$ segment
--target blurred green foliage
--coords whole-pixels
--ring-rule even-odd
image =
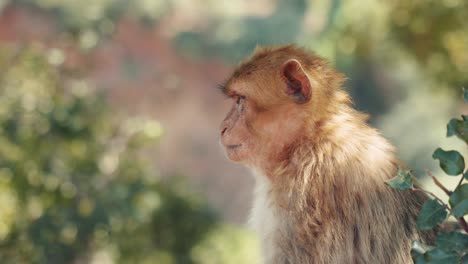
[[[159,138],[162,133],[161,125],[156,121],[140,118],[123,118],[111,112],[102,95],[95,92],[84,81],[62,77],[42,54],[46,52],[37,46],[15,50],[5,48],[0,51],[0,168],[0,258],[3,263],[69,263],[79,260],[90,262],[103,255],[119,263],[208,263],[196,256],[203,254],[211,258],[218,258],[219,254],[203,247],[204,240],[223,232],[214,213],[196,197],[183,191],[180,183],[160,182],[156,175],[152,175],[139,153],[141,147]],[[221,251],[233,250],[241,252],[245,245],[234,240],[245,240],[247,236],[227,230],[226,236],[233,238],[219,245]],[[236,259],[236,253],[229,252],[229,258]],[[248,261],[239,256],[238,263]],[[196,247],[196,254],[191,251]]]
[[[468,22],[466,18],[468,11],[468,3],[462,0],[396,1],[322,0],[324,1],[302,0],[257,1],[265,3],[263,7],[272,6],[271,11],[261,15],[249,15],[252,11],[250,6],[241,1],[224,6],[216,1],[203,1],[202,27],[186,25],[185,29],[174,28],[175,32],[172,32],[174,45],[183,53],[198,58],[220,56],[230,61],[236,61],[249,54],[256,45],[262,45],[298,42],[310,47],[334,61],[342,70],[351,74],[358,80],[361,74],[371,78],[368,73],[373,70],[372,62],[376,59],[392,64],[397,63],[400,59],[415,61],[422,72],[437,87],[451,90],[468,85],[468,76],[466,72],[468,65]],[[51,0],[4,0],[5,2],[29,6],[45,11],[59,21],[63,31],[76,37],[83,48],[90,48],[97,44],[101,38],[112,34],[114,30],[114,22],[123,16],[132,16],[150,24],[156,23],[167,14],[185,11],[184,5],[195,8],[201,3],[197,1],[143,0],[128,1],[122,0],[71,1]],[[366,93],[359,92],[358,101],[364,96],[375,99],[376,95],[371,93],[372,89],[365,89]],[[365,87],[366,81],[350,85],[353,93],[354,86]],[[308,25],[304,20],[314,20],[313,26]],[[374,109],[381,105],[386,103],[378,100]],[[229,13],[227,9],[234,10],[235,15]],[[360,65],[369,66],[363,69]]]
[[[432,77],[440,83],[445,84],[450,87],[461,87],[468,84],[468,23],[467,19],[468,9],[468,2],[459,0],[427,1],[403,1],[399,0],[390,4],[391,9],[389,25],[391,34],[399,44],[414,56],[427,75]]]
[[[231,61],[237,61],[241,59],[251,52],[258,45],[273,45],[286,44],[295,40],[301,31],[301,26],[307,5],[305,0],[294,0],[292,1],[278,1],[272,13],[264,17],[248,16],[234,18],[221,16],[215,16],[209,26],[201,32],[196,32],[184,31],[177,34],[173,41],[175,46],[179,48],[182,52],[191,54],[193,56],[202,58],[217,55]]]

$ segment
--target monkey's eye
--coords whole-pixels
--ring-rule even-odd
[[[245,96],[236,96],[235,98],[237,106],[238,105],[240,105],[243,101],[245,98]]]

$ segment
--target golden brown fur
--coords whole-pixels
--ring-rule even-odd
[[[411,241],[416,239],[429,240],[431,235],[418,233],[415,224],[416,215],[425,197],[408,191],[395,191],[383,182],[396,174],[397,163],[392,146],[374,129],[367,125],[365,116],[352,108],[348,96],[341,87],[343,76],[318,57],[292,45],[278,47],[258,49],[236,69],[224,88],[226,94],[235,98],[241,97],[222,125],[222,141],[231,159],[246,164],[257,173],[257,185],[251,223],[259,233],[264,263],[289,263],[293,264],[312,263],[412,263],[410,252]],[[299,83],[304,87],[304,79],[299,78],[302,70],[307,74],[306,83],[312,87],[310,102],[294,101],[284,92],[285,80],[279,72],[282,64],[291,59],[297,60],[301,64],[291,76],[293,85]]]

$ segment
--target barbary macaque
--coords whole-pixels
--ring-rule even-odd
[[[233,105],[220,127],[221,142],[229,159],[249,167],[255,175],[256,183],[250,222],[259,235],[262,254],[262,263],[272,264],[345,263],[412,263],[410,249],[412,240],[428,241],[433,234],[417,232],[415,219],[426,196],[420,193],[395,190],[385,184],[385,180],[395,177],[398,165],[393,146],[374,129],[366,123],[367,116],[352,108],[350,97],[342,87],[344,76],[331,67],[325,60],[294,45],[258,48],[235,69],[233,73],[221,87],[222,92],[233,100]]]

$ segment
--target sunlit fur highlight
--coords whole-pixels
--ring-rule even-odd
[[[344,76],[336,71],[320,58],[294,45],[266,48],[257,48],[252,55],[242,62],[225,85],[226,93],[232,86],[248,83],[253,85],[241,90],[264,111],[272,111],[281,105],[289,107],[287,95],[280,89],[274,89],[282,82],[278,75],[278,68],[289,59],[298,59],[312,83],[312,98],[309,103],[293,107],[298,109],[302,133],[281,149],[280,154],[274,157],[263,152],[274,148],[267,144],[254,155],[269,157],[255,164],[246,164],[254,170],[257,183],[254,193],[254,201],[250,222],[258,232],[262,247],[263,263],[273,264],[338,263],[412,263],[410,252],[411,240],[432,240],[432,233],[421,233],[417,231],[415,221],[419,208],[426,197],[409,191],[395,191],[383,182],[396,174],[397,164],[393,147],[375,130],[366,123],[367,116],[353,109],[350,98],[342,88]],[[278,133],[277,137],[291,137],[280,130],[271,133]],[[283,120],[284,125],[288,126],[288,120]]]

